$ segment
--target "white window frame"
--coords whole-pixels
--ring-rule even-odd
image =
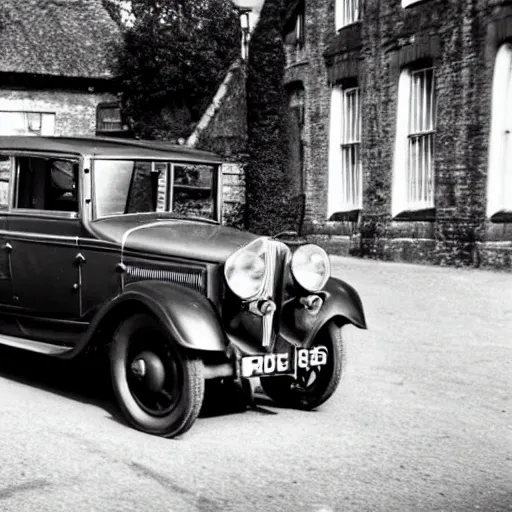
[[[19,110],[6,110],[2,109],[0,112],[0,135],[13,135],[13,133],[3,128],[2,115],[7,114],[23,116],[24,132],[19,135],[52,136],[55,132],[55,121],[56,115],[52,112],[43,112]]]
[[[434,152],[436,124],[436,109],[435,70],[431,67],[425,67],[420,69],[406,68],[400,74],[398,90],[396,136],[393,166],[392,201],[392,215],[396,216],[405,211],[417,211],[434,207],[435,185]],[[422,90],[420,95],[414,93],[417,89],[421,74],[432,72],[431,98]],[[427,148],[419,158],[418,151],[413,153],[415,143]],[[430,116],[426,118],[413,115],[418,110],[422,113],[428,112]]]
[[[488,162],[487,199],[486,213],[489,218],[499,212],[512,211],[512,43],[506,43],[500,46],[496,55],[493,77],[492,92],[491,123]]]
[[[361,10],[361,0],[336,0],[335,5],[335,29],[339,30],[344,27],[357,22],[360,20]]]
[[[343,87],[336,85],[332,87],[331,98],[329,141],[328,184],[328,200],[327,211],[328,219],[335,213],[362,210],[362,174],[361,151],[361,91],[358,86],[350,87]]]

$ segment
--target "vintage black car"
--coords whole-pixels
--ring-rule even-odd
[[[275,238],[258,236],[221,225],[221,160],[214,154],[163,143],[94,138],[24,137],[0,137],[0,343],[69,360],[93,347],[108,347],[114,393],[128,423],[147,433],[173,437],[191,428],[202,407],[206,380],[220,379],[242,383],[259,376],[263,390],[278,404],[312,410],[327,400],[339,385],[343,360],[342,327],[349,323],[365,330],[366,324],[361,301],[356,291],[346,282],[330,277],[330,259],[324,250],[312,244],[290,246]]]

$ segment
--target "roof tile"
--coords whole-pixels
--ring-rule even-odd
[[[116,42],[120,41],[121,36],[119,28],[103,7],[100,0],[2,0],[0,4],[0,72],[28,73],[71,77],[104,78],[113,77],[109,62],[109,55]]]

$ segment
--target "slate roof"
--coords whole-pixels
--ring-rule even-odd
[[[96,78],[111,78],[112,74],[109,63],[109,54],[114,44],[121,39],[119,28],[102,5],[101,0],[0,0],[0,72],[8,72],[71,77]]]

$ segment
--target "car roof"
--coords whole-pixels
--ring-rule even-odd
[[[221,163],[222,159],[214,153],[195,149],[190,147],[172,144],[162,141],[154,141],[116,138],[100,137],[12,136],[0,136],[0,151],[4,152],[8,150],[58,153],[80,155],[88,155],[96,157],[143,158],[163,159],[190,162]]]

